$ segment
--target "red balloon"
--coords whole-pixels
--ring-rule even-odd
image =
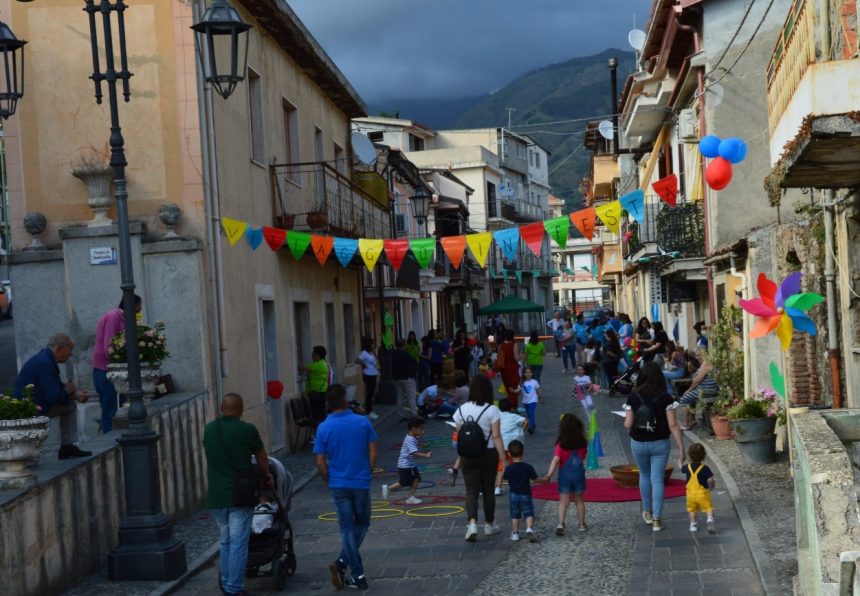
[[[705,176],[709,187],[715,190],[722,190],[731,182],[733,174],[732,166],[729,161],[721,157],[717,157],[711,161],[706,170]]]
[[[275,400],[279,399],[282,395],[284,388],[283,383],[277,380],[272,380],[267,382],[267,393],[270,398]]]

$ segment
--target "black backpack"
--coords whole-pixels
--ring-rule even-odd
[[[487,448],[487,440],[482,429],[478,422],[483,413],[491,406],[487,404],[475,420],[470,416],[465,419],[458,432],[457,451],[459,456],[468,457],[478,457],[484,454]],[[458,407],[462,419],[463,416]]]
[[[657,422],[655,414],[650,402],[645,400],[638,392],[635,395],[641,403],[635,410],[634,413],[633,428],[645,432],[656,432]]]

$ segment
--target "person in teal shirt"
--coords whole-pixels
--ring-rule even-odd
[[[525,353],[526,364],[532,371],[535,380],[540,381],[544,363],[545,351],[545,344],[540,340],[536,330],[531,330],[529,342],[526,342],[524,351]]]

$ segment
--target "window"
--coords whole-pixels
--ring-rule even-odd
[[[278,368],[277,327],[274,300],[269,297],[259,299],[260,315],[260,337],[263,355],[263,383],[279,379]],[[268,400],[270,434],[273,450],[281,449],[284,445],[284,409],[277,400]]]
[[[352,362],[356,359],[355,332],[355,322],[353,304],[343,304],[343,324],[345,353],[345,362]]]
[[[526,159],[526,150],[524,145],[520,143],[516,143],[516,153],[518,158],[522,159]]]
[[[395,214],[395,232],[397,236],[405,235],[409,233],[408,232],[407,215],[400,213]]]
[[[535,167],[540,169],[541,165],[540,153],[536,152],[535,153]]]
[[[343,148],[336,143],[334,143],[334,151],[335,167],[338,172],[342,175],[346,175],[346,164],[344,152]]]
[[[249,117],[250,121],[251,149],[251,160],[263,165],[266,161],[265,157],[264,134],[263,109],[263,98],[261,78],[254,70],[248,68]]]
[[[288,164],[300,162],[298,123],[298,112],[296,108],[286,100],[282,100],[283,123],[284,145],[284,153],[285,157],[284,162]],[[288,172],[289,177],[293,182],[298,182],[298,170],[290,168]]]
[[[310,362],[311,358],[310,317],[310,312],[309,303],[305,302],[294,302],[294,324],[296,347],[296,356],[297,362],[302,363]]]
[[[367,134],[367,136],[371,142],[378,143],[382,143],[384,140],[384,131],[372,131]]]
[[[424,139],[410,133],[409,134],[409,151],[424,151],[425,147]]]
[[[487,217],[498,217],[497,205],[496,196],[496,185],[491,182],[486,182],[487,206]]]

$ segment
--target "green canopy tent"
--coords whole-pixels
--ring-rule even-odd
[[[479,309],[478,314],[483,316],[501,314],[524,313],[542,313],[546,311],[545,306],[531,302],[515,295],[509,295],[489,305],[483,307]]]

